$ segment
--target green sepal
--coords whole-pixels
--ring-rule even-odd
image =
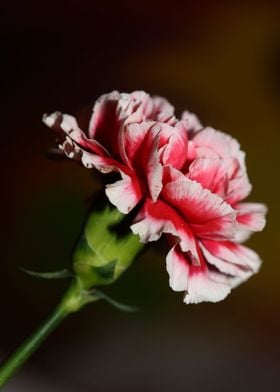
[[[95,289],[90,292],[95,295],[93,296],[96,298],[102,299],[106,301],[114,307],[118,309],[119,310],[126,312],[135,312],[139,311],[139,308],[129,305],[121,303],[113,299],[103,292]]]
[[[115,270],[117,264],[117,260],[114,260],[102,266],[98,267],[91,267],[96,271],[98,275],[105,279],[106,279],[110,280],[114,278]]]
[[[85,288],[89,288],[98,285],[107,285],[113,283],[130,265],[139,251],[143,248],[143,244],[139,242],[139,237],[134,235],[131,231],[124,215],[120,213],[117,209],[107,204],[105,207],[93,210],[89,215],[80,238],[74,251],[73,256],[73,268],[78,277],[81,279]]]
[[[73,277],[73,272],[72,274],[69,270],[65,269],[59,271],[45,272],[41,272],[33,271],[20,267],[20,270],[31,276],[38,277],[36,278],[51,279],[63,279]]]

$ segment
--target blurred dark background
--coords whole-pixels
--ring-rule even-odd
[[[116,89],[129,92],[138,88],[167,97],[180,111],[186,108],[198,114],[203,123],[228,132],[238,139],[247,154],[247,166],[254,189],[249,200],[267,202],[270,211],[266,230],[250,239],[249,245],[259,252],[264,262],[261,272],[236,290],[224,302],[217,304],[183,305],[182,295],[169,290],[164,258],[156,249],[149,249],[116,284],[106,291],[119,300],[139,306],[141,311],[135,314],[123,314],[103,302],[97,303],[70,317],[55,331],[17,376],[4,389],[9,392],[116,391],[260,391],[279,388],[280,343],[279,226],[280,212],[279,201],[280,47],[280,2],[229,2],[147,1],[18,1],[1,2],[1,90],[2,94],[1,137],[1,286],[1,331],[0,352],[2,358],[19,344],[51,311],[68,285],[66,281],[44,281],[25,275],[18,267],[42,271],[63,269],[69,265],[71,249],[83,223],[91,196],[99,187],[89,171],[70,162],[49,161],[45,153],[54,141],[53,134],[41,123],[42,113],[58,110],[74,114],[91,103],[101,94]]]

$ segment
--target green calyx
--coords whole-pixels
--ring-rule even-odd
[[[100,209],[94,210],[90,213],[73,255],[73,268],[77,276],[81,281],[84,288],[89,288],[100,285],[107,285],[113,283],[130,265],[143,246],[138,237],[131,232],[124,216],[115,208],[107,205]]]

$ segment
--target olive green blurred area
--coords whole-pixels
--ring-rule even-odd
[[[178,2],[102,2],[72,0],[67,2],[8,2],[1,14],[1,89],[3,93],[1,143],[1,327],[0,354],[2,358],[15,348],[47,315],[58,301],[69,282],[40,280],[22,273],[20,267],[38,271],[59,270],[70,266],[72,249],[81,229],[95,193],[102,187],[94,174],[70,161],[50,160],[47,151],[54,146],[54,136],[41,122],[43,113],[57,110],[74,114],[89,106],[101,94],[116,89],[127,92],[140,89],[167,97],[175,106],[178,114],[185,108],[199,115],[203,124],[225,131],[239,140],[247,156],[247,167],[254,190],[248,200],[267,203],[269,210],[267,227],[247,243],[261,255],[263,263],[260,273],[238,288],[224,301],[218,304],[184,305],[181,294],[170,291],[162,245],[150,246],[122,278],[105,291],[118,300],[139,307],[141,312],[133,314],[121,313],[106,303],[97,303],[70,317],[49,338],[31,360],[6,387],[7,392],[106,391],[261,391],[265,388],[279,390],[280,323],[279,202],[280,87],[280,2]]]

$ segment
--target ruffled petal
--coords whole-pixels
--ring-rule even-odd
[[[161,147],[160,150],[160,154],[161,160],[164,165],[170,165],[177,169],[181,169],[185,163],[187,158],[188,144],[188,136],[185,122],[180,121],[173,127],[166,124],[161,124],[160,143]]]
[[[128,94],[116,92],[118,91],[115,91],[108,94],[102,95],[96,102],[93,108],[93,112],[90,120],[88,133],[90,138],[96,140],[102,144],[115,158],[119,158],[118,140],[121,127],[126,123],[138,122],[142,121],[142,112],[140,107],[141,103],[135,100]]]
[[[197,116],[195,114],[188,111],[184,111],[182,114],[181,119],[187,123],[187,126],[188,132],[196,132],[202,129],[203,127]]]
[[[226,202],[230,204],[231,205],[233,205],[246,198],[250,193],[252,189],[252,186],[245,171],[241,171],[237,176],[229,180],[227,194],[225,197]]]
[[[215,266],[221,272],[232,276],[237,277],[242,280],[246,280],[252,275],[258,272],[261,264],[261,261],[257,253],[245,246],[228,241],[217,242],[206,240],[202,240],[201,247],[207,261],[209,263]]]
[[[126,175],[124,172],[120,171],[122,179],[112,184],[108,184],[106,187],[105,192],[107,196],[111,203],[117,207],[119,211],[125,214],[129,213],[138,203],[142,197],[142,193],[137,178],[133,174],[130,176]]]
[[[265,216],[267,212],[267,206],[261,203],[239,203],[233,207],[238,211],[237,216],[237,220],[240,225],[241,229],[248,229],[254,231],[262,231],[266,223]]]
[[[247,241],[252,235],[253,233],[252,231],[247,229],[243,229],[239,224],[238,226],[238,230],[235,235],[234,242],[237,243],[243,243]]]
[[[177,244],[168,252],[166,259],[166,268],[169,275],[169,284],[171,288],[175,291],[186,291],[188,287],[189,278],[190,270],[190,266],[186,259],[177,249]]]
[[[202,268],[193,266],[187,255],[183,253],[177,245],[170,250],[167,256],[166,262],[169,275],[169,283],[171,288],[175,291],[185,291],[186,293],[183,301],[188,304],[193,303],[198,303],[206,301],[211,302],[217,302],[222,300],[230,293],[231,289],[230,285],[225,276],[211,271],[206,267]]]
[[[159,134],[153,135],[152,132],[147,135],[144,145],[143,155],[142,159],[144,169],[146,173],[148,186],[151,198],[154,201],[156,201],[162,189],[162,182],[163,170],[162,166],[160,162],[158,149],[159,139]]]
[[[214,239],[227,239],[234,238],[237,229],[236,216],[236,211],[219,196],[202,187],[199,183],[188,179],[182,175],[173,182],[167,183],[163,189],[162,196],[164,200],[175,208],[189,225],[195,234],[199,237]]]
[[[79,162],[88,169],[94,168],[103,173],[117,172],[121,175],[122,179],[112,184],[107,185],[106,192],[108,199],[123,213],[127,213],[132,210],[140,200],[142,195],[139,183],[133,171],[130,170],[121,163],[113,159],[99,143],[92,139],[89,140],[79,128],[76,119],[73,117],[57,112],[44,117],[44,122],[49,126],[59,132],[61,143],[59,146],[69,158],[73,159]]]
[[[167,123],[172,125],[176,123],[176,120],[174,116],[174,108],[165,98],[157,96],[152,97],[143,91],[136,91],[131,93],[132,98],[141,103],[141,105],[143,120],[148,120]]]
[[[146,121],[139,124],[138,123],[130,124],[122,128],[119,139],[121,143],[121,155],[123,160],[127,165],[131,167],[136,166],[135,163],[141,153],[138,152],[143,150],[142,144],[144,141],[148,133],[151,132],[156,123],[151,121]]]
[[[80,147],[88,151],[98,155],[103,156],[109,155],[106,149],[95,140],[91,139],[88,139],[81,129],[79,127],[76,119],[72,116],[58,112],[55,112],[49,115],[45,114],[43,117],[43,121],[46,125],[54,130],[58,135],[59,140],[61,145],[67,136]]]
[[[176,241],[179,241],[180,246],[183,251],[188,253],[192,261],[196,265],[200,265],[200,257],[197,250],[196,240],[189,226],[172,207],[160,200],[154,203],[148,199],[139,213],[136,217],[134,223],[131,227],[132,232],[139,235],[142,242],[157,241],[163,233],[170,234],[175,237]]]
[[[83,165],[87,168],[95,168],[101,172],[104,173],[121,170],[125,171],[126,169],[122,164],[113,159],[101,145],[94,140],[89,140],[79,128],[76,120],[74,117],[57,112],[53,113],[53,114],[44,116],[43,120],[45,124],[53,129],[57,132],[59,139],[59,148],[64,151],[65,155],[74,160],[75,160]]]
[[[166,99],[159,97],[152,97],[143,91],[136,91],[130,94],[120,93],[117,90],[110,93],[102,95],[95,103],[88,130],[89,137],[97,140],[103,145],[112,153],[117,153],[117,143],[118,135],[122,127],[129,124],[138,123],[147,120],[161,122],[167,122],[173,125],[176,121],[174,115],[174,108]]]
[[[232,162],[227,168],[228,184],[227,194],[225,196],[225,200],[231,205],[240,201],[248,196],[252,188],[246,172],[245,157],[245,153],[241,150],[238,141],[231,137],[231,136],[216,130],[210,127],[207,127],[194,134],[189,147],[192,154],[189,152],[193,159],[198,158],[208,158],[212,159],[216,158],[220,158],[225,161]]]
[[[197,151],[197,157],[212,157],[216,156],[224,159],[232,158],[236,158],[243,169],[245,169],[245,156],[244,152],[240,150],[240,146],[236,139],[232,138],[231,136],[220,131],[218,131],[210,127],[207,127],[194,134],[193,139],[192,139]]]
[[[199,158],[195,159],[189,167],[189,170],[187,176],[190,180],[193,180],[200,183],[204,188],[209,190],[212,192],[224,197],[227,191],[228,185],[228,167],[231,163],[227,160],[223,160],[218,158]]]
[[[159,135],[161,131],[161,125],[153,122],[144,122],[140,124],[131,124],[125,127],[122,132],[123,138],[124,152],[123,156],[127,163],[143,182],[141,183],[146,183],[150,196],[153,201],[157,200],[159,194],[162,188],[162,175],[163,169],[160,161],[158,148],[160,136]]]

